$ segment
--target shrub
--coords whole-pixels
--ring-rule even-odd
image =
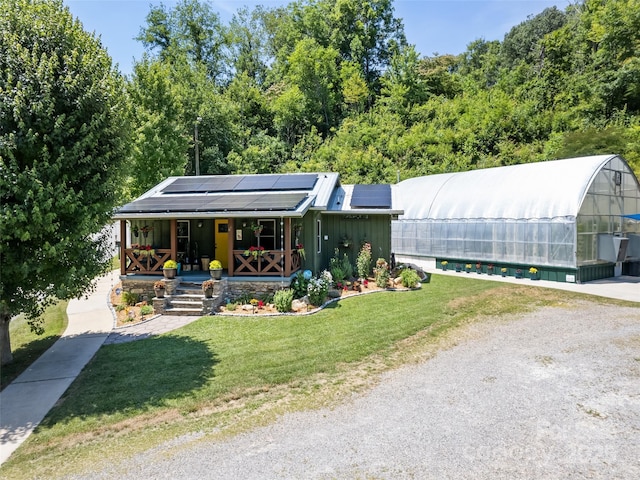
[[[153,306],[149,305],[143,305],[141,308],[141,312],[140,310],[141,315],[148,315],[153,313],[154,311]]]
[[[334,257],[330,258],[329,269],[335,282],[341,282],[347,279],[352,277],[353,273],[353,267],[349,260],[348,256],[345,252],[341,259],[339,249],[336,248],[334,251]]]
[[[400,272],[401,281],[403,286],[407,288],[415,288],[420,280],[419,276],[416,271],[406,268]]]
[[[385,259],[379,258],[376,262],[376,266],[374,269],[374,274],[377,287],[385,288],[388,286],[389,278],[389,270],[388,265]]]
[[[312,278],[309,282],[307,290],[309,301],[312,305],[320,306],[325,302],[332,279],[331,274],[326,270],[322,272],[319,278]]]
[[[122,300],[125,305],[133,306],[137,304],[139,301],[139,294],[128,291],[124,291],[122,294]]]
[[[227,311],[235,311],[237,307],[237,303],[231,302],[230,302],[225,305]]]
[[[341,266],[337,265],[335,265],[329,268],[333,277],[336,282],[342,282],[346,279],[345,273]]]
[[[357,258],[356,263],[357,271],[359,278],[366,279],[371,271],[371,243],[365,242],[360,251]]]
[[[278,312],[290,312],[292,308],[292,303],[294,294],[293,290],[289,289],[283,289],[276,292],[273,298],[273,302]]]
[[[305,279],[303,272],[298,272],[295,278],[292,280],[291,287],[294,293],[294,298],[300,298],[304,297],[307,293],[308,288],[309,280]]]

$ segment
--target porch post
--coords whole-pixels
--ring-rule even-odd
[[[177,219],[174,218],[170,220],[170,239],[171,259],[177,262]]]
[[[234,254],[235,240],[235,222],[233,218],[228,218],[228,228],[227,226],[228,234],[227,233],[228,241],[228,251],[227,268],[229,277],[234,277],[235,258]]]
[[[292,257],[291,234],[291,217],[286,217],[284,225],[284,236],[285,246],[284,250],[285,260],[285,276],[290,277],[292,268],[292,262],[291,255]]]
[[[121,275],[126,275],[126,248],[128,239],[126,235],[127,233],[126,220],[120,220],[120,269]]]

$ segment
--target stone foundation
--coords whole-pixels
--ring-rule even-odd
[[[282,288],[290,288],[291,278],[267,278],[259,280],[224,277],[220,280],[215,280],[213,298],[203,298],[203,315],[209,315],[215,312],[219,306],[248,293],[257,296],[274,293]],[[173,279],[168,279],[160,277],[137,277],[125,276],[121,278],[123,291],[140,294],[140,301],[146,301],[154,306],[155,311],[162,314],[167,313],[171,305],[171,299],[176,293],[176,289],[184,279],[180,277]],[[155,298],[155,293],[153,287],[154,283],[161,279],[165,285],[165,298]]]
[[[289,278],[273,280],[238,280],[236,276],[232,279],[229,279],[226,295],[231,300],[239,297],[247,293],[254,293],[258,296],[265,294],[273,294],[282,288],[289,288],[291,283]]]

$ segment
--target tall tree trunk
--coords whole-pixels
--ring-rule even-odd
[[[0,365],[5,365],[10,363],[13,361],[13,357],[11,349],[10,338],[9,326],[11,319],[11,315],[5,312],[0,312]]]

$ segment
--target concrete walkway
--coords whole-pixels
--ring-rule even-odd
[[[0,465],[4,462],[33,431],[103,344],[121,343],[146,338],[179,328],[199,318],[192,316],[162,316],[150,321],[122,328],[114,329],[115,318],[109,305],[110,290],[120,281],[118,271],[114,271],[98,279],[95,291],[86,298],[70,301],[67,309],[68,327],[59,340],[18,377],[0,393]]]
[[[4,462],[11,454],[30,434],[67,389],[76,377],[104,342],[113,327],[113,316],[107,304],[110,289],[116,276],[113,272],[99,279],[95,291],[86,298],[70,301],[67,309],[68,319],[68,326],[61,338],[27,369],[0,393],[0,463]]]
[[[70,301],[67,311],[69,320],[68,327],[61,338],[23,373],[0,393],[0,464],[7,460],[11,454],[33,431],[103,344],[121,343],[146,338],[179,328],[197,319],[198,317],[161,316],[147,322],[114,330],[114,317],[109,305],[109,294],[112,287],[119,281],[118,273],[114,271],[98,280],[96,290],[86,298]],[[473,274],[467,274],[473,278],[560,289],[625,300],[640,302],[640,277],[622,277],[591,282],[584,284],[572,284],[505,277]],[[450,270],[444,272],[433,265],[422,265],[428,272],[447,275],[468,275]]]

